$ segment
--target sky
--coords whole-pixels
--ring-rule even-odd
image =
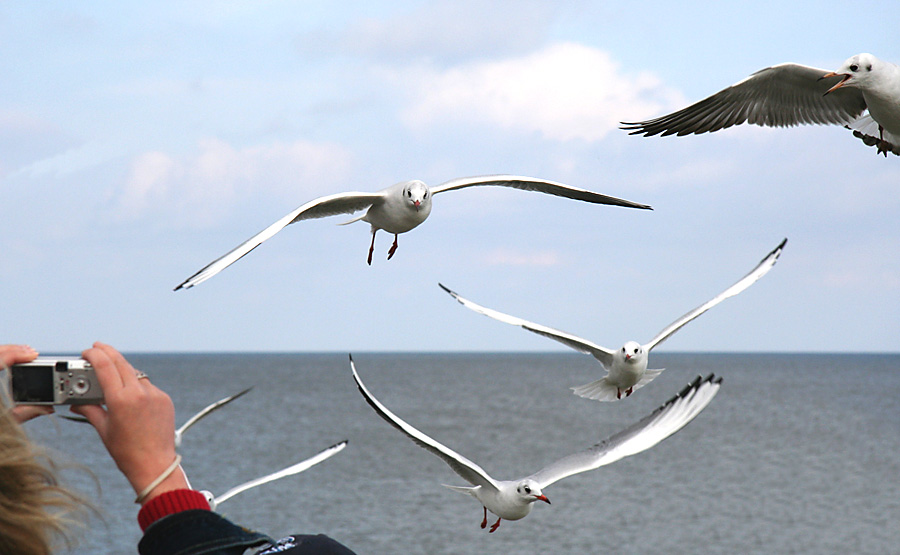
[[[700,136],[643,138],[618,130],[619,122],[649,119],[702,99],[762,68],[790,61],[832,70],[860,51],[900,63],[900,5],[880,2],[780,2],[765,6],[670,2],[516,1],[187,2],[5,2],[0,5],[0,237],[1,343],[28,343],[42,352],[78,352],[99,339],[126,351],[565,351],[558,343],[465,310],[438,287],[439,282],[480,304],[617,348],[628,340],[647,341],[674,319],[727,288],[787,236],[788,243],[775,269],[748,290],[720,304],[671,337],[660,351],[899,352],[900,335],[900,157],[883,158],[837,125],[770,129],[747,125]],[[370,227],[341,216],[293,224],[214,278],[189,290],[171,290],[188,276],[300,205],[317,197],[344,191],[377,191],[399,181],[418,178],[432,185],[457,177],[503,173],[545,178],[654,206],[653,212],[584,203],[506,188],[480,187],[440,194],[426,223],[400,237],[396,256],[385,260],[392,237],[379,231],[372,266],[365,265]]]

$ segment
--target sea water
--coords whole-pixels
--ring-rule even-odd
[[[555,553],[899,553],[900,539],[900,355],[817,354],[677,354],[653,352],[650,366],[668,368],[656,380],[621,402],[601,403],[575,397],[569,388],[601,377],[602,369],[591,357],[567,353],[527,354],[353,353],[359,374],[373,395],[408,423],[474,461],[497,479],[521,478],[570,453],[588,447],[653,411],[697,375],[713,372],[725,379],[719,394],[693,422],[652,449],[593,471],[572,476],[545,489],[553,505],[539,503],[525,520],[503,522],[493,535],[479,527],[483,509],[474,499],[443,488],[441,484],[467,485],[447,465],[382,420],[365,402],[352,380],[347,354],[129,354],[129,359],[174,399],[177,425],[211,402],[251,386],[253,391],[187,430],[180,451],[193,487],[220,494],[233,486],[308,457],[341,440],[350,440],[346,450],[305,472],[242,493],[219,506],[224,516],[277,538],[292,533],[326,533],[361,554]],[[74,466],[63,471],[65,482],[94,500],[100,515],[91,517],[74,553],[134,553],[140,536],[133,493],[88,425],[44,417],[24,425],[33,440],[52,449],[57,461]]]

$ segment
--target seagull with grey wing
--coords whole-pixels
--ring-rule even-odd
[[[207,406],[187,420],[186,422],[175,431],[175,447],[180,447],[184,432],[200,420],[215,411],[246,394],[254,388],[250,387],[236,394],[223,398]]]
[[[707,98],[676,112],[643,122],[623,122],[623,129],[635,134],[668,136],[674,134],[679,136],[716,131],[746,122],[762,126],[783,127],[804,124],[840,124],[848,128],[868,146],[875,146],[878,153],[900,155],[900,66],[877,58],[867,52],[848,58],[836,72],[793,63],[786,63],[762,69],[743,80]]]
[[[496,480],[474,462],[423,433],[397,416],[375,398],[361,381],[351,355],[350,362],[353,376],[361,393],[372,408],[387,422],[402,432],[418,445],[441,459],[472,486],[446,486],[452,490],[472,496],[482,504],[485,513],[480,527],[487,528],[489,511],[499,518],[490,527],[490,532],[496,531],[502,519],[517,520],[529,515],[535,501],[550,502],[543,490],[565,477],[598,468],[649,449],[681,429],[697,416],[711,401],[718,392],[722,380],[711,374],[705,378],[698,377],[680,392],[650,414],[625,429],[586,449],[567,456],[524,478],[513,480]]]
[[[282,478],[300,473],[325,460],[335,455],[344,449],[349,441],[345,440],[327,448],[311,458],[305,460],[273,473],[249,481],[234,487],[219,496],[216,496],[207,490],[202,491],[210,505],[210,510],[216,510],[217,506],[234,496],[247,490]]]
[[[183,434],[193,425],[213,412],[239,398],[254,388],[250,387],[240,392],[217,401],[207,406],[187,420],[186,422],[175,431],[175,444],[176,448],[180,447],[183,438]],[[62,418],[81,423],[90,423],[86,418],[79,416],[61,415]]]
[[[666,327],[647,343],[642,345],[635,341],[628,341],[618,350],[612,350],[572,334],[515,317],[484,307],[462,297],[442,284],[438,285],[464,306],[474,311],[502,322],[519,326],[534,333],[547,337],[585,354],[590,354],[600,362],[607,371],[607,375],[598,380],[571,389],[579,396],[600,401],[615,401],[628,396],[657,377],[665,369],[647,369],[649,351],[663,342],[682,327],[722,301],[743,291],[771,270],[788,240],[784,240],[772,251],[748,274],[717,296],[687,313]]]
[[[376,232],[380,229],[394,234],[394,241],[388,252],[388,260],[394,255],[398,245],[398,235],[410,231],[426,220],[432,210],[432,196],[444,192],[476,186],[502,186],[548,194],[586,202],[652,210],[650,206],[573,187],[560,183],[528,177],[509,175],[490,175],[475,177],[457,178],[432,187],[419,180],[403,181],[375,193],[357,192],[347,192],[321,197],[304,204],[219,258],[215,260],[178,285],[175,290],[191,288],[211,278],[244,256],[288,225],[300,221],[356,212],[366,210],[363,214],[343,224],[363,221],[370,224],[372,236],[367,261],[371,266]]]

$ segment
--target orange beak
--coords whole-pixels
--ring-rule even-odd
[[[823,96],[828,94],[833,91],[841,87],[851,78],[851,74],[840,74],[833,72],[829,72],[818,79],[824,79],[832,77],[841,76],[842,80],[833,86],[825,92]]]
[[[535,496],[536,501],[537,500],[540,500],[546,502],[547,504],[551,504],[549,499],[544,495],[539,495],[541,496]]]
[[[420,206],[420,201],[416,200],[414,203],[417,212]]]

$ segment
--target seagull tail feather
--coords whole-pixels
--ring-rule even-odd
[[[368,213],[369,212],[363,212],[362,214],[347,221],[336,224],[338,225],[348,225],[364,219]]]
[[[462,486],[455,486],[444,484],[441,485],[459,493],[475,496],[475,491],[481,486],[470,487]]]
[[[598,380],[579,386],[571,388],[575,394],[581,397],[599,401],[617,401],[618,388],[608,382],[605,377]]]

